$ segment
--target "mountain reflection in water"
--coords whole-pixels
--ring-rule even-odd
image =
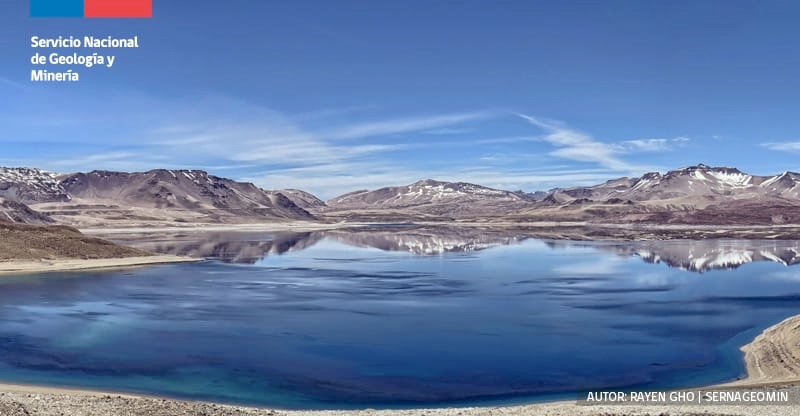
[[[159,253],[216,259],[228,263],[254,264],[268,256],[306,249],[325,239],[335,241],[356,247],[405,252],[417,255],[437,255],[478,251],[504,245],[513,245],[534,237],[523,232],[461,228],[438,228],[432,229],[419,228],[401,229],[356,228],[328,231],[293,233],[200,233],[166,234],[156,239],[150,238],[116,240],[120,243]],[[549,240],[545,243],[552,249],[586,247],[623,256],[638,256],[647,263],[664,264],[670,267],[700,273],[715,270],[734,269],[750,262],[774,262],[789,266],[800,263],[800,242],[779,240],[694,240],[595,242]]]
[[[388,408],[486,404],[574,397],[575,391],[621,388],[647,391],[715,384],[743,375],[740,347],[768,326],[799,313],[797,284],[800,274],[783,266],[796,263],[797,243],[766,241],[714,241],[586,242],[540,239],[527,232],[470,228],[375,226],[323,232],[160,235],[158,239],[123,240],[154,251],[209,257],[210,261],[128,269],[40,274],[0,278],[0,379],[18,383],[61,385],[282,408]],[[732,267],[752,261],[760,262],[731,271],[709,272],[702,276],[666,266],[702,271]]]

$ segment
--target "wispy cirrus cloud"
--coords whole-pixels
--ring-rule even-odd
[[[652,166],[643,166],[625,160],[622,156],[642,152],[659,152],[668,151],[684,145],[692,139],[687,137],[638,139],[613,142],[603,142],[595,139],[590,135],[571,128],[560,122],[547,120],[523,114],[516,114],[532,124],[544,130],[546,134],[542,137],[532,139],[523,137],[515,140],[544,140],[557,148],[549,153],[552,156],[575,161],[595,163],[609,170],[624,172],[640,172],[646,170],[654,170]]]
[[[792,142],[772,142],[762,143],[761,146],[769,150],[778,151],[796,152],[800,152],[800,141],[794,141]]]
[[[686,137],[678,137],[670,139],[662,138],[626,140],[616,145],[621,152],[657,152],[674,150],[677,147],[684,145],[691,140]]]
[[[0,85],[3,85],[11,87],[17,89],[26,89],[26,85],[12,80],[8,78],[0,76]]]
[[[325,135],[306,131],[287,117],[274,114],[270,117],[257,119],[246,118],[221,122],[217,120],[188,122],[180,125],[171,125],[160,128],[151,135],[149,142],[152,146],[173,148],[172,153],[181,151],[184,158],[194,155],[205,157],[223,158],[231,161],[270,164],[312,165],[339,162],[409,148],[409,143],[388,143],[340,142]]]
[[[542,119],[522,114],[517,115],[546,132],[542,139],[558,149],[550,152],[550,155],[580,162],[591,162],[596,163],[606,168],[617,171],[633,171],[642,168],[623,160],[619,156],[619,149],[615,145],[598,141],[589,135],[567,127],[561,123]]]
[[[311,131],[304,129],[293,120],[276,114],[261,117],[254,123],[252,117],[227,123],[213,122],[199,122],[193,126],[173,126],[161,129],[157,141],[162,144],[188,149],[184,153],[198,152],[219,157],[234,164],[240,163],[261,166],[260,171],[251,169],[239,177],[266,188],[300,188],[327,198],[357,189],[375,189],[380,187],[405,184],[426,178],[471,182],[504,189],[544,190],[556,186],[588,185],[633,172],[651,169],[627,162],[622,156],[634,152],[651,151],[685,139],[650,139],[613,143],[603,143],[586,134],[557,123],[524,116],[527,121],[545,130],[545,136],[518,136],[495,139],[474,139],[452,142],[461,150],[466,145],[475,147],[513,144],[517,142],[533,143],[534,147],[509,153],[477,151],[473,158],[445,159],[432,164],[392,155],[399,151],[419,151],[428,143],[416,140],[394,140],[391,135],[403,133],[427,134],[435,124],[438,129],[470,129],[463,124],[500,117],[491,111],[412,117],[363,122]],[[588,169],[576,165],[553,163],[552,156],[560,159],[595,162],[598,168]],[[557,148],[547,153],[535,149],[544,141]],[[372,140],[383,136],[389,136],[388,140]]]
[[[358,139],[372,137],[414,132],[419,132],[459,125],[470,122],[489,119],[500,115],[495,111],[480,111],[473,112],[415,117],[394,119],[357,123],[345,126],[336,127],[318,133],[322,136],[333,139]]]
[[[460,135],[470,133],[476,130],[473,128],[462,127],[458,128],[452,127],[444,127],[440,128],[422,131],[421,133],[427,135],[441,136]]]
[[[636,174],[653,169],[632,163],[634,153],[662,150],[682,144],[683,138],[630,140],[606,143],[562,123],[493,109],[475,109],[471,111],[392,115],[368,105],[286,113],[245,101],[215,96],[169,101],[139,96],[118,101],[112,96],[101,106],[88,103],[62,115],[66,123],[50,126],[34,112],[31,119],[10,119],[14,131],[22,132],[12,161],[62,172],[100,169],[138,171],[156,168],[187,169],[204,169],[213,174],[253,182],[266,189],[300,188],[327,198],[360,188],[374,189],[386,186],[401,185],[427,178],[470,182],[502,189],[546,190],[556,186],[590,185],[619,176]],[[36,141],[66,143],[45,154],[32,144]]]
[[[87,167],[97,167],[97,169],[130,171],[153,169],[161,167],[166,163],[174,168],[173,160],[166,155],[152,154],[140,151],[112,151],[110,152],[103,152],[66,158],[54,161],[48,164],[48,168],[65,173],[83,171],[87,170]],[[96,168],[91,168],[88,170],[93,170]]]

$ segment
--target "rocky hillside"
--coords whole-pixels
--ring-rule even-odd
[[[700,164],[666,172],[651,172],[635,178],[623,177],[592,186],[554,189],[548,192],[511,192],[463,182],[445,182],[428,179],[408,185],[350,192],[325,202],[302,190],[266,191],[251,184],[218,177],[196,170],[155,170],[138,173],[99,171],[61,176],[35,169],[17,168],[0,168],[0,218],[15,222],[44,223],[51,219],[83,228],[134,227],[178,222],[193,223],[235,223],[292,220],[310,220],[372,222],[441,222],[458,221],[501,222],[576,222],[598,224],[620,224],[635,223],[658,224],[769,225],[800,224],[800,173],[787,172],[770,176],[751,175],[730,167],[712,167]]]
[[[32,204],[46,202],[65,202],[71,199],[67,192],[62,186],[57,174],[52,173],[37,169],[27,168],[10,168],[0,167],[0,197],[7,200],[27,204]]]
[[[138,173],[96,171],[71,175],[64,178],[60,183],[68,194],[74,198],[84,201],[98,201],[117,204],[124,207],[155,208],[177,210],[199,211],[218,210],[241,216],[308,220],[314,218],[309,212],[298,206],[282,193],[265,191],[250,183],[244,183],[214,176],[200,170],[153,170],[148,172]]]
[[[592,186],[554,189],[548,192],[511,192],[465,183],[455,183],[425,180],[410,185],[352,192],[329,200],[325,207],[310,208],[329,218],[353,221],[409,222],[466,220],[470,221],[537,222],[546,221],[604,223],[694,224],[757,225],[800,224],[800,174],[789,172],[771,176],[751,175],[729,167],[712,167],[700,164],[662,173],[652,172],[636,178],[623,177]]]
[[[48,224],[54,222],[50,217],[45,214],[35,211],[26,205],[21,203],[0,198],[0,220],[2,221],[27,224]]]
[[[487,201],[518,202],[527,200],[525,196],[517,193],[489,188],[478,185],[463,182],[453,183],[427,179],[405,186],[387,187],[372,191],[362,190],[349,193],[332,199],[327,202],[329,206],[337,208],[404,208],[425,205],[451,203],[463,203]]]
[[[283,189],[275,192],[283,194],[298,206],[304,209],[312,209],[325,207],[326,203],[312,194],[301,190],[293,189]]]
[[[638,178],[621,178],[591,187],[580,187],[556,190],[550,194],[557,200],[565,201],[571,199],[588,199],[594,201],[607,201],[611,199],[621,199],[635,201],[664,201],[668,200],[698,206],[704,206],[717,201],[729,199],[735,200],[777,198],[792,201],[800,201],[800,174],[788,172],[773,176],[756,176],[744,173],[735,168],[723,167],[711,167],[701,164],[667,172],[665,175],[655,171]]]
[[[664,174],[652,172],[637,178],[620,178],[590,187],[578,187],[553,190],[543,199],[526,208],[511,215],[509,219],[522,221],[541,220],[673,224],[770,225],[800,223],[800,174],[788,172],[772,176],[751,175],[730,167],[711,167],[701,164],[670,171]]]
[[[391,221],[448,220],[460,218],[495,218],[527,206],[535,200],[526,194],[495,189],[473,184],[461,182],[454,183],[426,179],[409,185],[383,188],[372,191],[364,190],[352,192],[327,201],[328,209],[321,211],[326,215],[336,218],[354,220],[377,221]]]

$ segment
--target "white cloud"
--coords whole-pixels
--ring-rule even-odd
[[[474,141],[474,143],[481,144],[505,144],[525,142],[531,142],[540,141],[536,137],[524,136],[515,136],[513,137],[504,137],[483,139],[479,139]]]
[[[649,139],[640,139],[624,141],[618,144],[618,149],[622,152],[654,152],[669,151],[677,147],[685,145],[690,139],[686,137],[678,137],[670,139],[663,138]]]
[[[376,143],[352,142],[359,138],[413,131],[423,133],[434,127],[460,129],[460,124],[490,116],[491,112],[451,114],[363,123],[329,129],[331,133],[307,131],[293,118],[279,113],[237,105],[213,117],[201,111],[196,117],[176,117],[171,122],[149,132],[147,141],[142,141],[144,149],[136,155],[98,155],[67,162],[71,166],[99,165],[127,170],[142,170],[157,167],[178,167],[194,162],[193,166],[185,167],[221,166],[228,170],[241,169],[237,179],[251,181],[267,189],[296,188],[307,190],[323,198],[330,198],[355,189],[375,189],[386,186],[404,185],[425,178],[470,182],[502,189],[546,190],[556,186],[592,185],[639,168],[619,158],[623,152],[619,145],[602,143],[584,134],[555,123],[524,116],[531,123],[545,129],[547,134],[542,138],[522,136],[496,140],[509,141],[547,141],[558,148],[549,154],[566,159],[595,162],[599,165],[597,169],[578,169],[568,165],[547,164],[542,154],[529,152],[499,153],[476,156],[471,160],[428,166],[407,161],[393,161],[391,152],[423,146],[429,143]],[[152,154],[170,155],[171,161],[153,160]],[[534,168],[520,163],[537,160]],[[516,170],[510,167],[511,163],[521,167]]]
[[[426,178],[469,182],[502,189],[546,190],[556,186],[592,185],[612,178],[657,169],[637,166],[626,159],[628,154],[662,146],[661,140],[678,145],[678,139],[646,139],[614,143],[605,143],[560,123],[521,115],[528,122],[544,130],[543,134],[521,124],[496,136],[489,128],[502,118],[516,118],[506,113],[490,110],[370,119],[361,117],[370,107],[345,107],[294,114],[286,114],[241,101],[217,97],[210,97],[166,103],[145,97],[114,102],[110,97],[104,108],[93,107],[63,116],[65,120],[74,120],[76,125],[60,125],[41,139],[78,142],[83,146],[59,146],[46,156],[21,154],[31,165],[59,171],[71,171],[100,169],[140,171],[156,168],[198,168],[235,179],[251,181],[267,189],[300,188],[327,198],[360,188],[375,189],[386,186],[402,185]],[[41,120],[31,119],[20,125],[19,131],[38,131],[27,126],[41,127]],[[86,121],[89,113],[96,119],[109,121],[97,123]],[[486,134],[482,140],[465,140],[477,134]],[[540,151],[541,146],[553,146],[549,153]],[[590,162],[594,165],[576,165],[573,161]],[[102,149],[86,155],[87,149]],[[342,125],[341,120],[354,120]],[[137,111],[121,111],[130,107]]]
[[[473,121],[483,120],[497,116],[497,112],[489,111],[473,112],[395,119],[360,123],[334,128],[327,131],[320,132],[318,136],[333,139],[357,139],[413,132],[417,132],[458,125]]]
[[[440,128],[423,131],[420,133],[427,135],[437,135],[441,136],[454,135],[458,135],[470,133],[474,131],[474,128],[464,128],[446,127],[444,128]]]
[[[63,172],[74,172],[90,170],[109,170],[132,171],[153,169],[163,167],[166,162],[172,167],[175,167],[168,156],[142,152],[128,151],[112,151],[114,152],[97,153],[79,157],[62,159],[50,162],[47,167],[56,171]]]
[[[762,143],[761,145],[769,150],[780,151],[796,152],[800,152],[800,141],[796,141],[794,142],[778,142]]]
[[[428,146],[430,142],[411,143],[407,142],[393,143],[365,143],[360,139],[371,139],[395,134],[415,132],[420,134],[431,129],[460,129],[460,124],[496,116],[496,112],[482,111],[389,119],[379,121],[357,122],[314,130],[301,125],[297,117],[237,102],[224,102],[225,112],[218,111],[216,104],[176,119],[151,131],[147,141],[148,145],[159,148],[168,148],[170,153],[179,154],[181,158],[220,158],[237,163],[243,162],[287,166],[301,166],[337,163],[362,159],[405,149]],[[326,110],[321,113],[336,114],[336,110]],[[344,109],[342,113],[358,110]]]
[[[0,85],[4,85],[12,87],[16,89],[25,89],[26,87],[22,84],[3,77],[0,77]]]
[[[581,162],[593,162],[612,170],[619,171],[634,171],[641,170],[641,167],[633,165],[619,158],[619,150],[615,145],[598,141],[594,139],[589,135],[566,127],[559,123],[540,119],[522,114],[517,114],[532,124],[548,132],[542,139],[559,148],[549,153],[553,156]]]
[[[581,162],[595,163],[601,167],[608,169],[610,173],[617,172],[635,176],[647,171],[654,171],[661,170],[654,166],[638,165],[625,160],[622,156],[635,153],[665,151],[681,146],[691,140],[687,137],[643,139],[630,140],[610,143],[600,141],[595,139],[590,135],[570,128],[562,123],[543,119],[521,114],[517,115],[545,131],[546,135],[537,139],[547,142],[557,148],[548,154],[556,157]],[[530,141],[530,138],[519,137],[519,141]]]

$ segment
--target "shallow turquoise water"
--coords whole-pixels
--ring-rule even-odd
[[[475,251],[444,250],[433,256],[342,243],[340,239],[321,237],[305,249],[258,256],[253,264],[235,264],[218,261],[153,267],[129,271],[51,274],[0,279],[0,380],[78,386],[288,408],[392,407],[542,400],[600,387],[663,388],[711,383],[732,379],[744,372],[738,347],[764,328],[800,311],[800,270],[773,262],[753,262],[732,270],[707,270],[697,273],[642,261],[643,251],[633,257],[624,245],[557,243],[524,239]]]

